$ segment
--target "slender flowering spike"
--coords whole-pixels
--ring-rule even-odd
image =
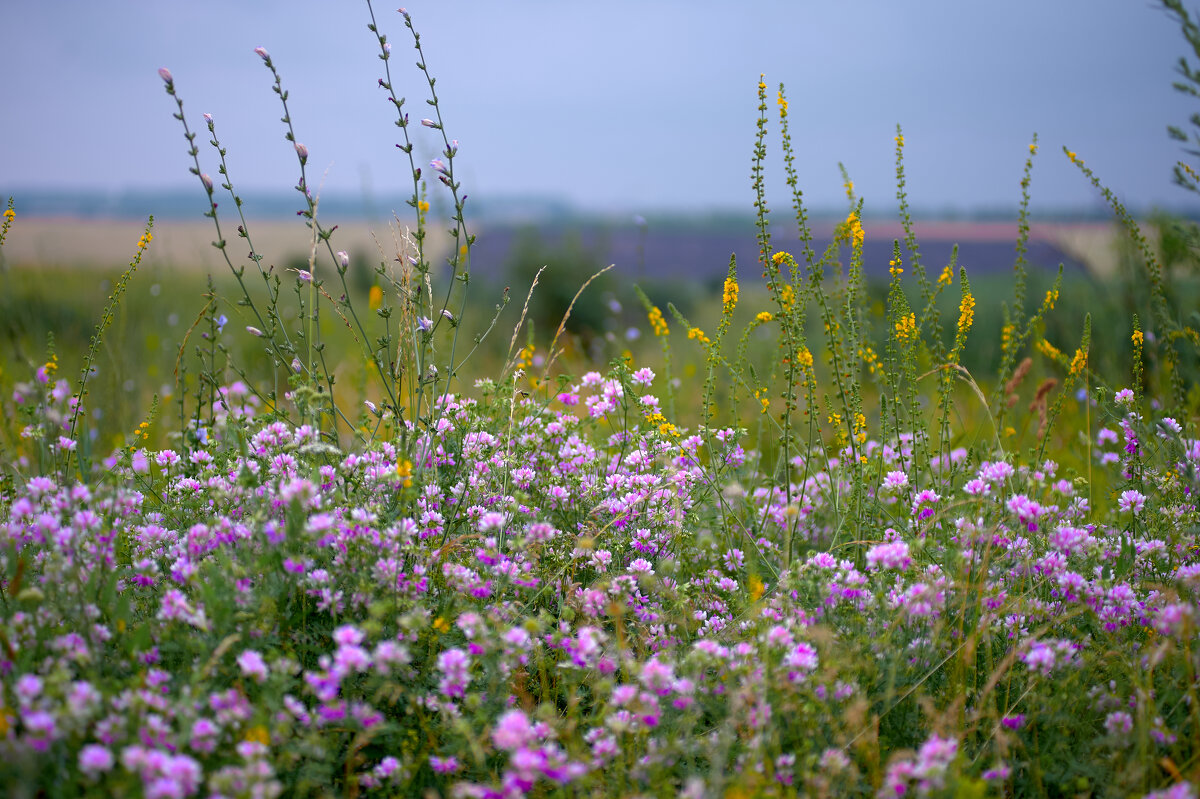
[[[159,68],[158,73],[165,83],[169,85],[173,83],[173,78],[171,72],[165,67],[161,67],[163,68]]]
[[[338,251],[336,255],[339,264],[343,269],[348,268],[349,264],[349,254],[345,251]]]
[[[258,55],[265,61],[269,59],[269,55],[266,49],[260,46],[255,48],[254,52]]]
[[[302,143],[297,142],[295,145],[295,150],[299,157],[302,161],[306,161],[308,157],[308,150],[306,146]]]

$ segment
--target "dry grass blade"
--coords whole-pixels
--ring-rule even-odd
[[[543,382],[548,375],[551,367],[558,354],[555,349],[558,339],[565,330],[565,326],[570,317],[575,304],[590,283],[614,267],[616,264],[611,264],[592,275],[580,288],[574,296],[558,327],[549,347],[550,357],[547,361],[542,376]]]

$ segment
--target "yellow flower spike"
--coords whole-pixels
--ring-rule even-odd
[[[847,218],[845,224],[848,233],[852,240],[855,247],[861,247],[865,238],[865,234],[859,218],[857,212],[851,212]],[[853,182],[846,182],[847,193],[852,199],[853,193]]]
[[[711,343],[710,339],[705,334],[699,327],[693,327],[688,332],[688,338],[698,340],[702,344],[707,345]]]
[[[1044,338],[1042,338],[1036,345],[1037,349],[1044,355],[1049,358],[1055,360],[1062,358],[1062,352]]]
[[[1131,338],[1132,343],[1137,347],[1142,347],[1144,343],[1144,333],[1140,330],[1135,330],[1132,335]]]
[[[949,265],[944,267],[937,280],[937,286],[947,286],[951,284],[953,277],[951,269]]]
[[[787,259],[791,257],[789,254],[783,251],[778,251],[772,254],[772,261],[774,265],[779,266]]]
[[[897,339],[902,343],[907,343],[916,338],[917,332],[915,313],[910,313],[895,323],[895,331]]]
[[[648,318],[654,335],[658,337],[666,337],[669,333],[669,329],[661,311],[656,305],[649,311]]]
[[[1036,154],[1038,146],[1036,143],[1031,143],[1029,146],[1029,151],[1031,155]]]
[[[892,277],[897,277],[903,274],[904,270],[902,263],[896,259],[889,260],[889,272]]]
[[[1051,289],[1046,292],[1044,304],[1048,310],[1053,310],[1056,302],[1059,297],[1059,293],[1058,289]]]
[[[783,307],[786,309],[790,308],[795,302],[795,295],[793,287],[789,284],[785,284],[780,292],[780,301]]]
[[[243,738],[244,741],[259,743],[265,745],[270,745],[270,735],[266,726],[260,724],[250,728],[246,732]]]
[[[766,311],[762,311],[757,314],[755,318],[760,323],[766,323],[771,321],[774,319],[774,315],[770,312]]]
[[[430,205],[428,201],[424,200],[420,200],[418,203],[418,208],[419,212],[423,214],[427,213],[430,209]]]
[[[723,289],[723,310],[725,314],[730,314],[736,306],[739,296],[739,287],[735,278],[726,278]]]
[[[11,208],[9,208],[4,211],[3,216],[6,222],[11,223],[15,216],[15,211]]]
[[[1088,357],[1086,350],[1081,349],[1077,349],[1072,359],[1069,369],[1070,375],[1076,375],[1086,368]]]
[[[412,473],[413,465],[411,460],[406,459],[398,462],[396,467],[397,475],[402,481],[402,485],[407,488],[412,486]]]
[[[958,322],[958,331],[960,335],[964,334],[969,330],[972,325],[973,321],[975,301],[972,295],[968,292],[964,292],[960,304],[960,316]]]

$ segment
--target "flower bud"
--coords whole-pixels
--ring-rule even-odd
[[[210,129],[213,124],[213,118],[211,113],[204,113],[203,116]]]
[[[307,147],[303,144],[297,142],[294,146],[297,154],[302,162],[306,161],[308,157],[308,151]]]
[[[293,370],[297,374],[301,372],[302,368],[302,364],[298,357],[291,362],[291,366]]]
[[[432,120],[428,118],[423,118],[420,124],[426,127],[432,128],[436,127],[436,123]]]
[[[207,192],[211,194],[213,190],[213,183],[211,177],[207,173],[203,173],[199,176]]]
[[[382,48],[386,56],[390,56],[391,51],[391,47],[390,43],[385,42],[382,44]]]
[[[336,256],[339,264],[342,269],[348,268],[350,259],[348,253],[345,251],[337,251]]]
[[[312,282],[312,274],[307,270],[300,269],[302,270],[297,270],[298,278],[301,282]]]
[[[171,72],[165,67],[161,67],[163,68],[159,68],[158,73],[164,82],[169,85],[173,83],[173,78]]]
[[[264,335],[261,330],[253,326],[246,326],[246,331],[251,334],[258,337],[262,337]]]
[[[445,153],[448,158],[452,158],[457,152],[459,147],[459,143],[457,139],[452,140],[445,150]]]
[[[260,46],[255,48],[254,52],[258,55],[265,61],[269,59],[269,55],[265,48]]]
[[[445,174],[448,172],[446,165],[441,159],[433,159],[430,163],[431,168],[440,173]]]

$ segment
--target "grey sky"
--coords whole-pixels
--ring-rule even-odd
[[[619,0],[612,2],[407,0],[438,87],[449,135],[462,141],[457,165],[467,193],[487,199],[512,194],[553,194],[595,210],[750,208],[749,172],[759,72],[773,91],[781,80],[788,88],[802,186],[813,206],[841,205],[838,161],[844,162],[871,212],[888,213],[894,208],[893,133],[897,121],[905,126],[911,202],[923,210],[1015,206],[1029,136],[1037,130],[1042,146],[1032,188],[1036,207],[1096,207],[1096,195],[1058,150],[1069,145],[1133,206],[1200,207],[1196,200],[1170,184],[1170,167],[1182,154],[1163,129],[1200,109],[1170,89],[1185,45],[1176,25],[1150,0],[767,1]],[[323,172],[326,192],[401,192],[408,183],[392,113],[375,81],[382,73],[363,2],[209,0],[202,2],[4,0],[0,12],[0,194],[27,187],[150,188],[188,186],[186,144],[155,70],[170,67],[194,129],[200,129],[202,112],[213,113],[239,189],[288,189],[297,177],[295,158],[282,136],[279,106],[254,46],[267,47],[284,77],[298,138],[308,146],[314,183]],[[393,5],[379,4],[375,13],[393,45],[393,74],[414,119],[425,114],[425,90],[412,63],[411,39]],[[771,194],[779,210],[787,202],[782,166],[772,160]],[[216,173],[212,150],[199,138],[205,170]],[[421,129],[424,161],[435,154],[433,137]],[[770,152],[779,153],[773,122]]]

